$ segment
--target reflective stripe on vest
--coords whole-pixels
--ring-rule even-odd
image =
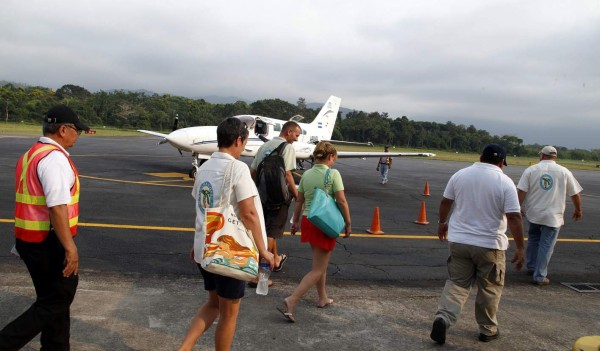
[[[45,240],[49,233],[51,227],[49,210],[46,204],[46,200],[43,189],[37,174],[37,167],[40,161],[51,152],[56,151],[62,152],[67,158],[75,175],[75,182],[70,192],[71,200],[67,207],[68,211],[69,225],[72,237],[76,234],[78,221],[79,183],[78,173],[74,164],[65,152],[55,145],[38,142],[26,153],[21,157],[17,163],[15,178],[16,199],[15,214],[15,236],[19,239],[28,242],[40,242]]]

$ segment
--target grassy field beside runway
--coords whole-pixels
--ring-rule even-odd
[[[389,152],[429,152],[434,153],[437,155],[429,159],[435,160],[465,162],[475,162],[479,160],[479,155],[474,153],[463,153],[451,151],[445,151],[424,149],[404,148],[391,148]],[[558,163],[570,169],[589,170],[600,171],[599,163],[592,161],[588,162],[575,160],[567,160],[558,158]],[[508,156],[507,161],[508,165],[525,166],[533,165],[539,161],[539,157],[524,157]],[[362,146],[336,145],[336,148],[341,151],[383,151],[383,145],[370,147]]]
[[[0,122],[0,133],[16,134],[37,135],[41,134],[42,130],[41,124],[20,123],[8,122]],[[95,126],[91,125],[90,128],[96,131],[95,135],[102,136],[107,136],[111,137],[116,136],[143,136],[145,135],[135,130],[128,130],[115,128],[111,127]],[[86,136],[84,133],[82,136]]]
[[[438,155],[430,159],[446,161],[467,162],[475,162],[479,159],[479,155],[472,153],[463,153],[448,151],[422,149],[400,148],[392,148],[390,152],[431,152]],[[0,134],[16,134],[37,135],[41,134],[41,126],[36,124],[5,122],[0,122]],[[119,129],[110,127],[96,126],[89,126],[97,133],[92,135],[82,134],[82,137],[92,137],[96,136],[115,137],[141,137],[146,135],[135,130]],[[559,163],[570,169],[589,170],[600,171],[599,164],[593,161],[589,162],[583,161],[559,159]],[[369,152],[382,151],[384,146],[375,146],[335,145],[339,151],[353,151],[357,152],[362,151]],[[527,166],[538,162],[540,160],[536,157],[515,157],[509,156],[507,164],[512,165]]]

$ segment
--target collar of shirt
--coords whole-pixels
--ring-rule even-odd
[[[476,162],[474,165],[481,168],[487,168],[498,172],[503,173],[503,170],[499,167],[498,166],[483,162]]]
[[[321,168],[328,169],[329,167],[327,165],[323,164],[318,164],[316,162],[313,166],[313,168]]]
[[[64,148],[52,139],[47,137],[41,136],[43,137],[40,137],[39,141],[46,144],[51,144],[59,147],[66,155],[70,155]]]
[[[231,155],[227,153],[217,151],[212,154],[211,157],[215,158],[224,159],[235,160],[235,158]]]

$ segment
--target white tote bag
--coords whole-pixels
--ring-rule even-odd
[[[248,281],[255,279],[258,275],[259,255],[251,231],[247,230],[236,214],[232,205],[228,203],[232,189],[232,172],[235,161],[231,161],[227,167],[224,175],[220,198],[219,207],[205,208],[205,225],[204,229],[206,236],[201,264],[202,268],[209,272],[241,280]]]

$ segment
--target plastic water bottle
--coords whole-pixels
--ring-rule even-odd
[[[267,295],[268,293],[268,282],[271,271],[269,262],[265,260],[261,260],[259,268],[258,277],[259,279],[256,290],[256,293],[260,295]]]

